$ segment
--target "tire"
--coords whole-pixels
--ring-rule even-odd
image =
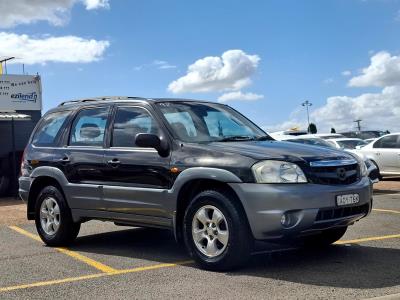
[[[380,181],[384,178],[383,177],[380,173],[380,170],[376,162],[372,160],[371,161],[375,166],[377,168],[378,174],[378,178]]]
[[[342,227],[326,230],[317,235],[312,236],[308,237],[304,240],[304,245],[307,247],[324,247],[328,246],[341,239],[346,232],[347,230],[347,226],[343,226],[345,227]]]
[[[35,222],[38,234],[46,245],[51,246],[66,246],[72,243],[76,238],[80,229],[80,223],[74,223],[72,217],[71,212],[63,195],[57,187],[53,186],[46,186],[38,195],[35,208]],[[46,228],[45,222],[51,225]]]
[[[222,190],[207,190],[201,192],[194,197],[186,210],[184,218],[184,226],[183,230],[185,245],[190,255],[202,268],[215,271],[221,271],[233,269],[242,266],[248,259],[250,255],[253,240],[246,217],[241,206],[237,203],[234,195]],[[192,230],[197,230],[199,238],[195,241]]]

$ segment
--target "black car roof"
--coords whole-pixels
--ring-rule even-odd
[[[147,98],[143,97],[125,96],[102,96],[100,97],[91,97],[73,100],[65,101],[59,104],[58,107],[65,107],[70,105],[89,104],[96,102],[151,102],[155,103],[156,102],[193,102],[212,103],[216,102],[209,101],[192,99],[178,98]]]

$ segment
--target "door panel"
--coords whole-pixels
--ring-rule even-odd
[[[71,184],[67,187],[70,198],[71,208],[105,210],[106,206],[103,200],[102,188],[106,166],[104,162],[104,140],[106,133],[107,124],[110,108],[109,106],[101,107],[86,108],[79,111],[72,124],[69,139],[68,146],[63,149],[62,154],[58,159],[58,163],[63,166],[68,180]]]
[[[376,157],[381,172],[386,173],[395,173],[400,172],[400,135],[388,135],[375,142],[373,150]]]
[[[170,174],[169,169],[170,157],[161,157],[155,149],[137,147],[135,143],[135,136],[139,133],[145,133],[160,134],[160,130],[156,121],[146,109],[136,106],[131,106],[127,107],[118,107],[115,114],[115,119],[111,133],[110,148],[105,150],[104,160],[106,164],[104,192],[104,199],[107,204],[107,209],[114,212],[164,217],[168,217],[165,203],[167,190],[170,186]]]

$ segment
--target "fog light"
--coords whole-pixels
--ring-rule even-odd
[[[288,213],[284,213],[281,218],[281,223],[284,227],[288,227],[290,226],[292,222],[291,219],[292,219],[290,214]]]

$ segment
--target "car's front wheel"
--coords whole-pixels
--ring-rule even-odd
[[[65,246],[74,241],[78,234],[80,229],[80,223],[74,223],[72,217],[70,209],[67,204],[62,193],[61,193],[57,187],[53,186],[46,186],[39,194],[36,201],[35,218],[35,224],[40,237],[48,246]]]
[[[206,269],[222,271],[238,267],[244,264],[249,256],[251,248],[252,237],[243,211],[231,194],[225,191],[207,190],[200,193],[193,198],[186,211],[184,219],[184,232],[185,244],[190,254],[200,266]]]

